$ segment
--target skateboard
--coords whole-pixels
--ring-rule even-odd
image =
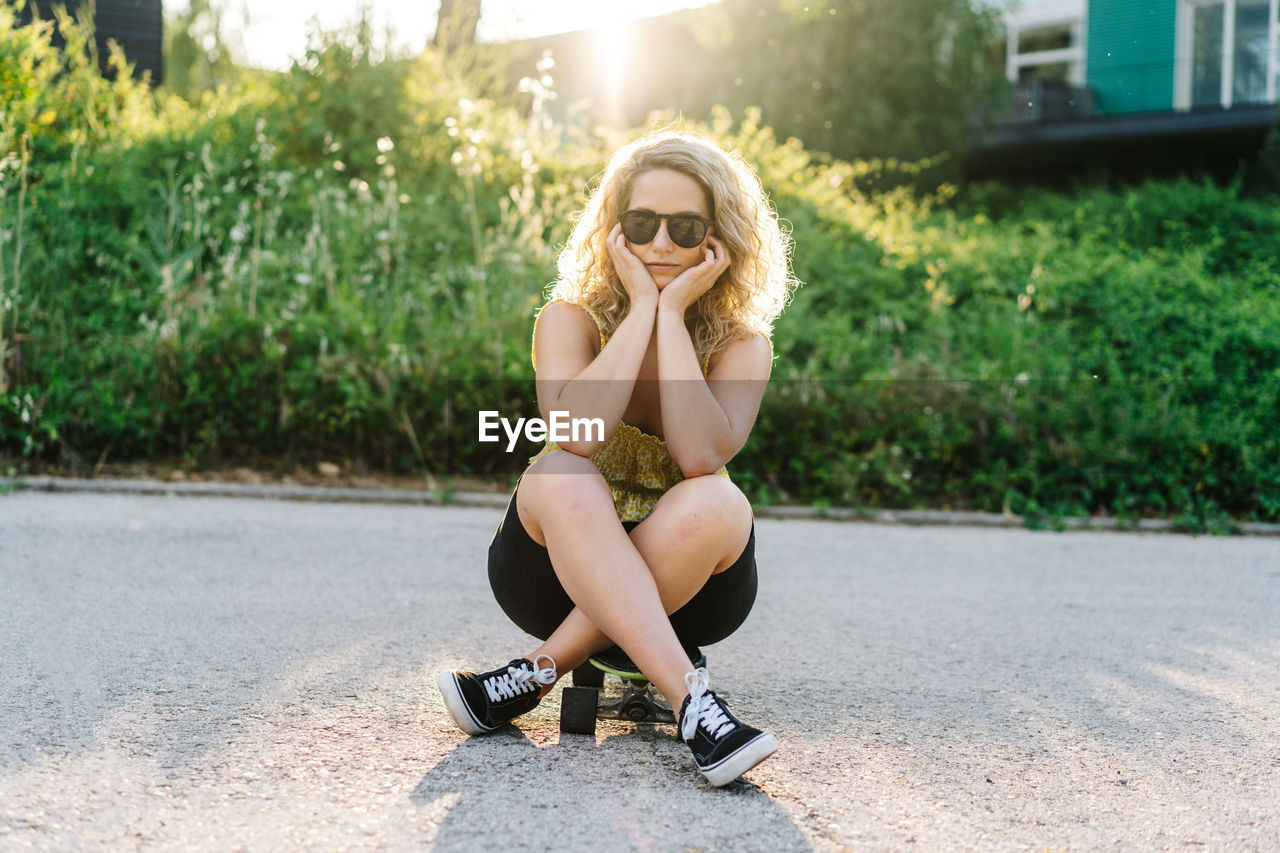
[[[621,649],[615,646],[590,658],[587,663],[572,672],[572,686],[563,688],[560,721],[560,732],[595,735],[597,720],[617,720],[651,724],[660,723],[675,724],[677,719],[672,708],[657,698],[647,678]],[[694,668],[705,667],[706,659],[698,648],[685,649]],[[622,680],[621,692],[605,681],[606,674]]]

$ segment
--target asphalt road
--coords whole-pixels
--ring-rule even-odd
[[[708,649],[713,683],[742,717],[775,733],[783,746],[774,757],[725,790],[705,786],[673,731],[604,723],[595,739],[557,733],[558,691],[511,730],[470,740],[452,726],[432,683],[438,670],[458,665],[492,666],[534,645],[505,619],[489,595],[483,560],[498,510],[19,492],[0,497],[0,849],[372,849],[898,850],[1280,849],[1280,539],[882,526],[846,523],[761,520],[757,527],[761,582],[757,609],[736,636]]]

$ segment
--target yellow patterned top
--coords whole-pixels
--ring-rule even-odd
[[[671,458],[664,440],[621,421],[606,443],[590,457],[605,478],[610,488],[619,520],[640,522],[649,515],[659,498],[669,489],[684,479],[684,475]],[[590,309],[582,306],[597,324],[601,349],[608,343],[600,318]],[[557,443],[548,439],[543,449],[529,460],[530,464],[558,447]],[[727,468],[723,466],[714,473],[729,479]],[[537,323],[550,301],[538,313],[534,328],[535,340]],[[710,360],[701,365],[705,376]],[[536,370],[536,353],[532,353],[533,363]]]

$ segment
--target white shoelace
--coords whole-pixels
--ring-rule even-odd
[[[557,671],[554,659],[547,655],[539,655],[534,662],[532,671],[521,667],[509,666],[506,673],[488,679],[483,683],[490,700],[495,702],[521,695],[538,689],[537,685],[553,684],[557,678]],[[550,662],[550,667],[539,668],[539,662],[544,658]]]
[[[681,724],[681,736],[686,741],[694,738],[699,723],[713,739],[717,739],[733,729],[733,723],[727,717],[718,702],[708,693],[709,683],[709,674],[705,668],[698,668],[685,675],[685,683],[690,695],[689,703]]]

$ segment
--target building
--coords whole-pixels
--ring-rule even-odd
[[[998,123],[971,158],[970,171],[977,176],[1043,174],[1047,168],[1070,174],[1080,169],[1113,172],[1228,171],[1258,150],[1276,119],[1280,90],[1280,0],[1026,0],[1007,11],[1006,71],[1015,93],[1010,114]]]
[[[149,73],[152,84],[160,84],[163,78],[163,19],[162,0],[95,0],[92,4],[86,0],[30,0],[20,15],[20,22],[25,23],[31,22],[33,13],[46,20],[53,20],[53,7],[61,5],[74,15],[81,15],[81,10],[92,5],[95,9],[95,29],[97,49],[104,75],[114,73],[105,66],[109,56],[107,40],[114,40],[120,45],[129,61],[134,63],[134,73],[137,78]],[[55,32],[54,45],[61,47],[64,41]]]

